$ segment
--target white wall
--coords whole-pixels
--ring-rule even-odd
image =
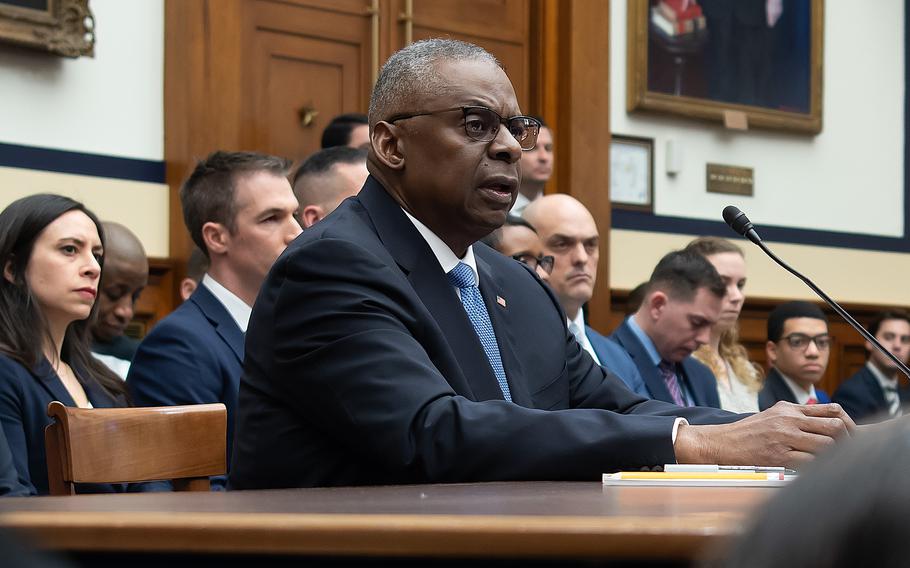
[[[163,160],[164,127],[163,108],[164,14],[163,0],[91,0],[90,5],[96,20],[95,58],[69,59],[26,50],[0,47],[0,91],[3,101],[0,107],[0,142],[141,159]]]
[[[68,59],[39,52],[0,45],[0,142],[90,154],[156,161],[164,160],[163,77],[164,43],[164,0],[91,0],[90,4],[96,20],[95,58]],[[0,210],[17,197],[38,192],[60,193],[81,200],[104,220],[118,221],[131,228],[141,240],[150,256],[165,257],[169,255],[168,205],[169,193],[166,184],[0,166]]]
[[[734,202],[758,224],[892,236],[903,236],[904,38],[904,1],[882,0],[859,10],[854,2],[825,1],[825,27],[823,89],[823,131],[817,136],[787,134],[771,131],[726,131],[721,125],[659,115],[626,112],[626,1],[611,1],[611,130],[615,133],[655,138],[655,214],[719,221],[722,207]],[[754,196],[746,198],[706,193],[705,187],[705,164],[711,162],[755,168]],[[664,164],[666,141],[671,139],[683,146],[683,171],[674,178],[666,176]]]

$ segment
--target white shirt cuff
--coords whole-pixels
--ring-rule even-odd
[[[679,427],[682,424],[689,425],[689,422],[684,418],[676,418],[673,426],[671,440],[674,445],[676,441]]]

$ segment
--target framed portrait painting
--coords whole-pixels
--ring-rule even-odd
[[[815,134],[822,130],[823,0],[628,0],[627,43],[627,110],[664,113],[767,129],[780,129]]]
[[[89,0],[0,0],[0,42],[8,43],[44,51],[72,58],[94,55],[94,18],[89,7]]]

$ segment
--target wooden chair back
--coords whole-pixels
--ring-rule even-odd
[[[74,483],[122,483],[172,479],[175,491],[206,491],[210,489],[209,476],[226,474],[226,407],[222,404],[216,404],[139,408],[108,408],[88,409],[68,407],[57,401],[48,404],[48,415],[56,421],[45,428],[45,436],[50,495],[74,495]]]

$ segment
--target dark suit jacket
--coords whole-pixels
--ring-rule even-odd
[[[623,321],[610,338],[626,350],[635,362],[652,399],[673,403],[672,397],[660,372],[653,363],[645,347],[637,337],[627,321]],[[681,378],[689,392],[696,406],[720,408],[720,404],[715,377],[709,368],[690,356],[681,362],[678,366],[681,370]]]
[[[539,479],[598,479],[602,472],[674,461],[671,433],[676,415],[698,422],[728,422],[739,416],[712,410],[679,408],[638,397],[591,360],[567,330],[565,316],[552,292],[525,267],[481,244],[474,245],[482,294],[494,328],[514,403],[505,402],[485,353],[457,295],[426,242],[381,185],[370,177],[358,197],[348,199],[330,216],[301,234],[275,262],[256,301],[248,332],[230,486],[240,488]]]
[[[616,343],[599,333],[589,326],[585,326],[586,335],[597,357],[602,365],[615,374],[625,383],[627,387],[635,393],[647,398],[651,398],[646,386],[634,362],[626,351]]]
[[[222,402],[227,408],[228,458],[229,464],[237,401],[239,380],[242,370],[244,335],[223,305],[204,285],[200,285],[189,299],[155,326],[142,342],[130,367],[127,383],[136,406],[163,406]],[[224,478],[213,478],[213,487],[224,486]]]
[[[52,401],[59,401],[68,406],[75,406],[73,399],[47,361],[43,359],[34,373],[14,360],[4,355],[0,355],[0,419],[11,453],[18,480],[13,492],[44,495],[49,492],[44,437],[44,430],[53,420],[47,416],[47,406]],[[74,369],[90,402],[95,408],[127,406],[125,400],[113,398],[94,381],[84,379],[85,374],[78,369]],[[79,484],[76,492],[85,493],[124,491],[125,487],[119,485]]]
[[[877,422],[888,418],[888,407],[881,385],[871,371],[864,365],[860,370],[841,384],[832,397],[834,402],[839,403],[856,423],[868,423]],[[897,390],[902,407],[910,403],[910,391],[905,387]]]
[[[759,409],[762,411],[772,406],[777,402],[781,400],[793,403],[797,403],[796,396],[776,369],[771,368],[767,374],[763,388],[759,393]],[[816,388],[816,395],[819,403],[827,403],[831,401],[829,396],[823,390]]]

